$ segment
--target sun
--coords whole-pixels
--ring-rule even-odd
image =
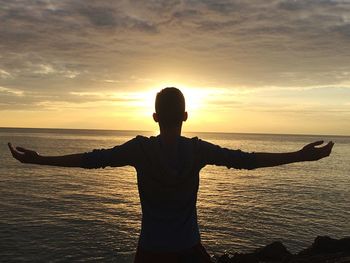
[[[155,99],[158,92],[167,87],[176,87],[184,94],[186,105],[186,110],[189,117],[184,126],[186,130],[206,130],[214,123],[218,123],[222,115],[220,103],[222,101],[227,100],[227,95],[222,90],[218,90],[218,88],[204,87],[196,87],[177,83],[163,82],[162,83],[148,87],[144,87],[139,89],[122,93],[118,92],[111,94],[113,101],[113,107],[119,108],[118,109],[116,116],[122,115],[126,119],[126,123],[135,123],[135,125],[144,127],[151,130],[155,127],[152,116],[155,111]]]
[[[153,123],[152,119],[152,115],[155,111],[155,99],[158,92],[167,87],[177,87],[184,95],[186,104],[186,108],[189,118],[185,126],[186,129],[196,129],[197,125],[201,130],[212,118],[212,109],[212,100],[216,98],[216,91],[210,88],[194,87],[177,83],[169,83],[171,82],[161,83],[150,87],[146,87],[142,90],[129,94],[130,100],[127,106],[133,109],[133,117],[129,117],[136,121],[141,125],[142,124],[149,127],[150,123]]]
[[[186,111],[192,114],[197,112],[205,106],[205,102],[208,96],[207,92],[202,89],[198,88],[190,87],[183,85],[179,85],[166,83],[166,84],[162,83],[145,91],[140,93],[140,98],[144,107],[143,107],[146,112],[154,112],[154,106],[155,98],[158,92],[162,89],[166,87],[175,87],[179,89],[184,94],[186,105]]]

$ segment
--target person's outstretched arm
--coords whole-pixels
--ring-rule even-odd
[[[35,151],[31,150],[21,147],[15,147],[10,143],[7,144],[11,152],[13,157],[22,163],[45,165],[57,166],[66,167],[82,167],[83,159],[83,153],[59,156],[44,156],[40,155]]]
[[[324,146],[320,147],[314,147],[323,144],[323,141],[317,141],[312,143],[308,144],[298,151],[286,153],[254,153],[256,164],[255,162],[256,167],[255,168],[276,166],[290,163],[308,161],[315,161],[323,158],[329,156],[332,150],[334,143],[331,141]]]
[[[300,150],[294,152],[282,153],[254,152],[246,152],[238,150],[223,148],[205,141],[199,140],[200,150],[201,155],[200,162],[201,168],[208,164],[211,165],[226,166],[227,168],[244,169],[250,170],[263,167],[271,167],[286,164],[297,162],[314,161],[321,159],[330,155],[334,143],[332,142],[320,147],[315,147],[323,144],[323,141],[317,141],[306,145]]]
[[[79,167],[88,169],[99,168],[104,168],[108,166],[115,167],[119,167],[128,165],[135,166],[140,150],[138,137],[136,137],[128,141],[121,145],[118,145],[112,148],[106,149],[95,149],[89,152],[79,153],[67,155],[55,156],[42,156],[35,151],[20,147],[14,147],[10,142],[8,145],[13,157],[22,163],[67,167]]]

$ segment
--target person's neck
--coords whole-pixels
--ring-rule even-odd
[[[182,129],[181,125],[180,127],[169,128],[165,129],[161,127],[160,128],[160,136],[163,144],[167,145],[171,145],[174,144],[181,135],[181,127]]]

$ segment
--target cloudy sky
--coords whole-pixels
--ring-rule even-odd
[[[152,122],[153,100],[157,90],[167,86],[177,86],[183,90],[187,98],[189,119],[184,128],[188,131],[207,131],[283,133],[332,134],[350,135],[350,0],[243,0],[119,0],[80,1],[52,0],[0,0],[0,127],[47,127],[154,130],[158,127]]]

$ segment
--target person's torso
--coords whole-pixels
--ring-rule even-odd
[[[196,206],[197,194],[199,182],[199,171],[200,169],[197,157],[197,138],[190,139],[183,137],[179,137],[174,147],[169,148],[162,144],[159,136],[150,138],[140,137],[143,157],[136,168],[137,172],[138,187],[142,210],[142,225],[139,245],[144,249],[152,251],[170,251],[179,250],[191,247],[199,242],[200,238],[197,221]]]

